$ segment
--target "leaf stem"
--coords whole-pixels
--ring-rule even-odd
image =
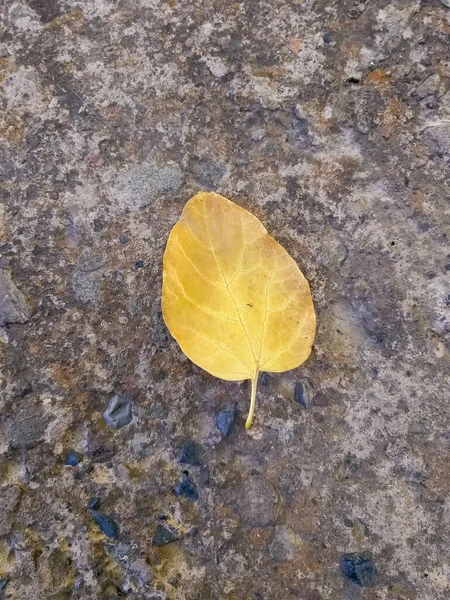
[[[251,381],[251,400],[250,407],[245,427],[248,431],[252,424],[256,401],[256,395],[259,372],[258,370],[254,377]]]

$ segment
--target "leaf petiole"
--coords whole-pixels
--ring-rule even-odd
[[[252,424],[256,401],[256,395],[259,372],[258,370],[254,377],[251,381],[251,400],[250,407],[245,427],[248,431]]]

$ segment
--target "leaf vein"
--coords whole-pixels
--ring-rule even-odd
[[[207,278],[203,274],[197,267],[187,254],[177,238],[175,238],[175,242],[178,246],[188,261],[201,278],[212,285],[225,289],[226,289],[226,286],[212,281]]]

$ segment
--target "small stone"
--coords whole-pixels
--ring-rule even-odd
[[[0,578],[0,592],[4,591],[6,588],[9,582],[9,578],[7,577],[4,577]]]
[[[31,447],[40,440],[45,433],[48,425],[52,419],[49,415],[46,415],[41,405],[31,405],[18,412],[7,428],[7,438],[9,443],[12,447],[19,448]]]
[[[128,244],[130,238],[125,234],[121,234],[119,240],[121,244]]]
[[[144,268],[144,261],[137,261],[135,264],[135,270],[138,270]]]
[[[188,464],[194,466],[200,465],[200,459],[201,447],[193,440],[185,440],[182,445],[180,449],[178,457],[178,461],[182,464]]]
[[[135,211],[145,207],[165,194],[173,194],[181,187],[182,181],[182,172],[179,166],[175,164],[168,164],[164,166],[160,166],[154,163],[144,162],[144,163],[118,174],[115,181],[115,198],[118,208],[125,211],[128,210]]]
[[[158,523],[155,534],[152,540],[152,546],[162,546],[181,539],[177,532],[174,531],[167,526],[159,524]]]
[[[80,577],[76,579],[73,585],[73,589],[75,590],[79,590],[83,587],[84,583],[84,579],[81,577]]]
[[[323,34],[322,38],[325,44],[330,44],[332,41],[332,33],[330,32]]]
[[[223,164],[219,162],[217,158],[211,154],[205,154],[197,160],[194,166],[194,172],[196,180],[206,191],[214,191],[220,183],[226,173],[226,169]]]
[[[97,270],[104,266],[106,262],[106,256],[103,254],[94,252],[90,250],[87,250],[82,253],[77,262],[77,269],[82,272],[89,273]]]
[[[173,487],[172,492],[176,497],[184,497],[192,501],[196,501],[198,498],[198,492],[196,487],[186,472],[184,473],[181,481]]]
[[[254,131],[251,136],[252,141],[258,142],[263,140],[265,138],[266,134],[265,130],[264,129],[261,129]]]
[[[118,526],[112,519],[101,513],[95,513],[91,516],[100,529],[105,535],[111,539],[117,539],[119,535],[119,530]]]
[[[74,450],[70,450],[67,455],[65,463],[66,466],[77,466],[81,461],[83,457],[84,456],[80,453]]]
[[[221,78],[225,76],[230,72],[230,68],[220,57],[214,56],[206,56],[204,59],[205,62],[213,76],[217,78]]]
[[[448,265],[445,265],[445,269],[446,271],[450,271],[450,264],[446,264]]]
[[[83,303],[96,302],[98,299],[99,290],[104,270],[103,268],[106,262],[106,255],[87,250],[78,259],[72,279],[72,288],[76,297]]]
[[[98,497],[92,497],[94,498],[90,499],[87,505],[87,508],[90,510],[95,510],[95,511],[100,509],[101,501],[102,500]]]
[[[309,383],[303,380],[295,383],[294,394],[294,400],[306,409],[308,409],[311,405],[311,397],[312,399],[311,387]]]
[[[313,145],[309,129],[309,124],[307,119],[298,107],[295,107],[293,111],[291,123],[290,127],[287,132],[287,140],[293,147],[302,149],[311,148]]]
[[[360,586],[369,587],[373,585],[375,580],[376,570],[374,565],[370,557],[369,553],[363,553],[361,554],[353,553],[345,554],[341,557],[340,567],[341,571],[344,576]]]
[[[259,381],[262,386],[266,386],[269,384],[270,378],[269,374],[265,372],[263,372],[260,377],[260,379]]]
[[[132,419],[132,405],[130,399],[126,396],[120,393],[114,395],[110,400],[107,408],[103,413],[104,420],[108,426],[114,429],[119,429],[130,423]]]
[[[137,558],[130,563],[129,568],[134,577],[136,577],[142,584],[146,585],[150,583],[153,579],[153,575],[150,569],[145,560],[141,558]]]
[[[235,406],[222,410],[217,414],[216,421],[216,426],[219,431],[225,436],[230,434],[234,426],[236,419],[237,415],[237,411]]]
[[[27,305],[26,298],[18,288],[14,284],[8,271],[0,268],[0,327],[12,324],[22,324],[28,322],[30,315],[30,311]]]
[[[12,528],[13,516],[21,494],[20,486],[15,485],[4,487],[1,490],[0,515],[0,537],[8,535]]]
[[[291,528],[286,526],[277,526],[272,539],[269,545],[269,554],[273,560],[280,562],[290,560],[294,557],[295,549],[295,535]]]
[[[445,7],[450,8],[450,0],[441,0],[441,2]]]

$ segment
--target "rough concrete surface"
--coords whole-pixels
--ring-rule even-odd
[[[55,599],[218,600],[443,600],[450,597],[450,202],[450,10],[439,0],[191,0],[4,0],[0,3],[1,285],[1,299],[0,596],[17,600]],[[169,336],[160,313],[162,253],[169,232],[189,197],[200,189],[214,189],[255,213],[292,255],[310,281],[318,315],[318,330],[312,357],[298,370],[262,378],[253,428],[247,433],[243,426],[250,395],[249,384],[218,381],[192,364]],[[115,393],[129,398],[132,422],[113,430],[102,417]],[[238,414],[227,436],[216,427],[219,412]],[[295,386],[303,380],[309,401],[294,401]],[[64,464],[71,450],[83,455],[78,465]]]

